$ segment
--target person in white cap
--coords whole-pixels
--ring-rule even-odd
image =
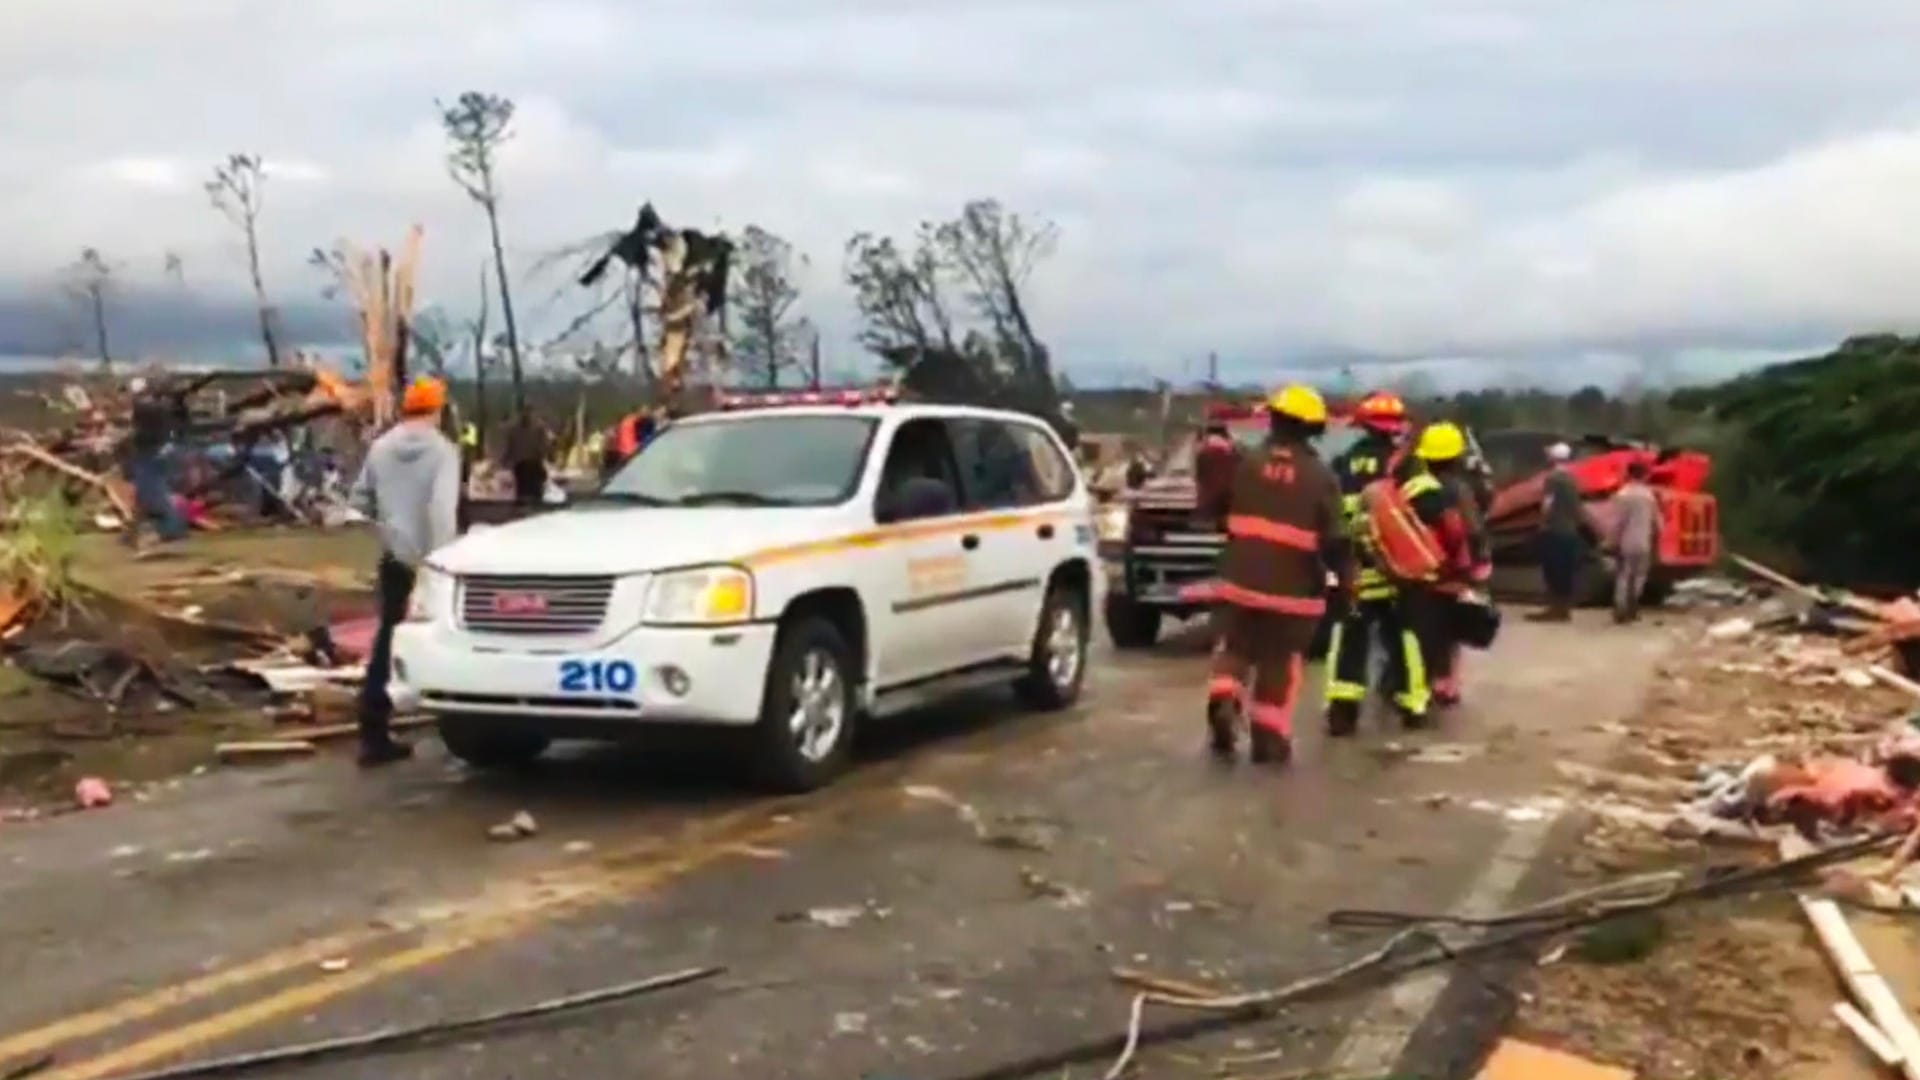
[[[1580,530],[1585,517],[1581,494],[1576,479],[1566,467],[1571,458],[1571,448],[1566,442],[1556,442],[1548,448],[1547,455],[1552,467],[1545,480],[1540,546],[1541,567],[1548,599],[1546,608],[1528,617],[1532,622],[1570,622],[1574,590],[1582,544]]]

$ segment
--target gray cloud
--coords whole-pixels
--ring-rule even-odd
[[[256,149],[278,165],[266,218],[269,282],[284,305],[315,293],[303,253],[337,237],[395,244],[413,220],[427,227],[426,294],[454,311],[468,306],[485,230],[445,178],[431,102],[476,86],[518,98],[521,129],[504,168],[508,241],[519,265],[556,244],[624,222],[645,197],[679,223],[769,226],[814,255],[807,302],[847,354],[850,318],[838,281],[839,245],[856,229],[901,230],[985,194],[1062,224],[1061,250],[1034,283],[1035,308],[1069,368],[1171,372],[1214,347],[1250,366],[1318,355],[1546,357],[1595,350],[1740,349],[1907,321],[1920,252],[1899,229],[1920,211],[1920,83],[1908,56],[1920,33],[1920,7],[1903,0],[1842,0],[1813,9],[1800,0],[1471,0],[1223,0],[1177,5],[1141,0],[1031,0],[953,5],[910,0],[687,0],[636,6],[608,0],[322,0],[286,5],[229,0],[7,0],[9,32],[0,43],[0,283],[28,295],[90,243],[140,269],[178,250],[202,290],[240,289],[235,237],[206,206],[197,181],[222,153]],[[532,323],[565,320],[528,296]]]

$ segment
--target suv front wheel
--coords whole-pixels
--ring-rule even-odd
[[[1023,701],[1036,708],[1056,709],[1071,705],[1078,697],[1085,678],[1088,640],[1085,597],[1078,589],[1064,583],[1050,587],[1034,636],[1027,674],[1017,683],[1016,689]]]
[[[762,713],[753,734],[759,771],[766,783],[784,792],[807,792],[824,786],[845,769],[849,760],[855,708],[853,652],[836,626],[826,618],[806,616],[783,629],[768,671]]]

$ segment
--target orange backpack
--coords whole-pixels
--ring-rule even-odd
[[[1401,485],[1394,477],[1405,449],[1392,456],[1382,477],[1367,484],[1361,492],[1362,517],[1366,538],[1385,576],[1400,582],[1418,583],[1436,580],[1445,560],[1437,537],[1419,518]]]

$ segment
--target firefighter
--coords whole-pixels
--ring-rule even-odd
[[[1308,441],[1326,428],[1327,407],[1320,395],[1309,387],[1292,384],[1274,393],[1268,401],[1270,432],[1266,450],[1241,457],[1223,499],[1207,509],[1225,519],[1228,538],[1214,613],[1216,642],[1208,693],[1207,717],[1213,751],[1223,759],[1233,759],[1243,716],[1251,725],[1251,756],[1255,762],[1282,764],[1291,758],[1291,711],[1301,679],[1304,654],[1327,607],[1326,580],[1330,571],[1337,575],[1336,597],[1350,593],[1351,569],[1339,505],[1339,483]],[[1244,681],[1252,669],[1252,687]]]
[[[1484,543],[1476,545],[1466,506],[1462,505],[1457,478],[1468,448],[1463,431],[1451,422],[1436,422],[1423,429],[1401,482],[1401,490],[1422,524],[1431,531],[1443,559],[1438,578],[1430,584],[1408,584],[1403,593],[1403,611],[1420,643],[1422,659],[1435,699],[1443,703],[1458,702],[1459,692],[1455,666],[1456,648],[1448,623],[1453,598],[1484,572],[1486,564]]]
[[[1341,485],[1344,515],[1350,537],[1354,540],[1355,581],[1353,602],[1346,616],[1334,625],[1327,656],[1326,710],[1329,735],[1340,737],[1354,734],[1366,695],[1371,647],[1376,634],[1387,654],[1385,686],[1405,726],[1413,729],[1426,724],[1431,696],[1420,641],[1408,624],[1399,591],[1364,541],[1366,530],[1361,492],[1369,483],[1387,476],[1409,424],[1405,403],[1395,394],[1377,391],[1364,397],[1355,408],[1354,422],[1365,433],[1357,443],[1333,462],[1333,470]]]
[[[1468,571],[1467,576],[1469,586],[1483,590],[1490,581],[1492,572],[1491,541],[1485,525],[1485,506],[1481,498],[1482,488],[1471,473],[1467,456],[1463,454],[1450,462],[1441,463],[1434,469],[1451,490],[1465,529]],[[1432,701],[1435,706],[1449,708],[1459,705],[1462,698],[1461,690],[1463,649],[1458,641],[1450,643],[1447,677],[1432,682]]]

